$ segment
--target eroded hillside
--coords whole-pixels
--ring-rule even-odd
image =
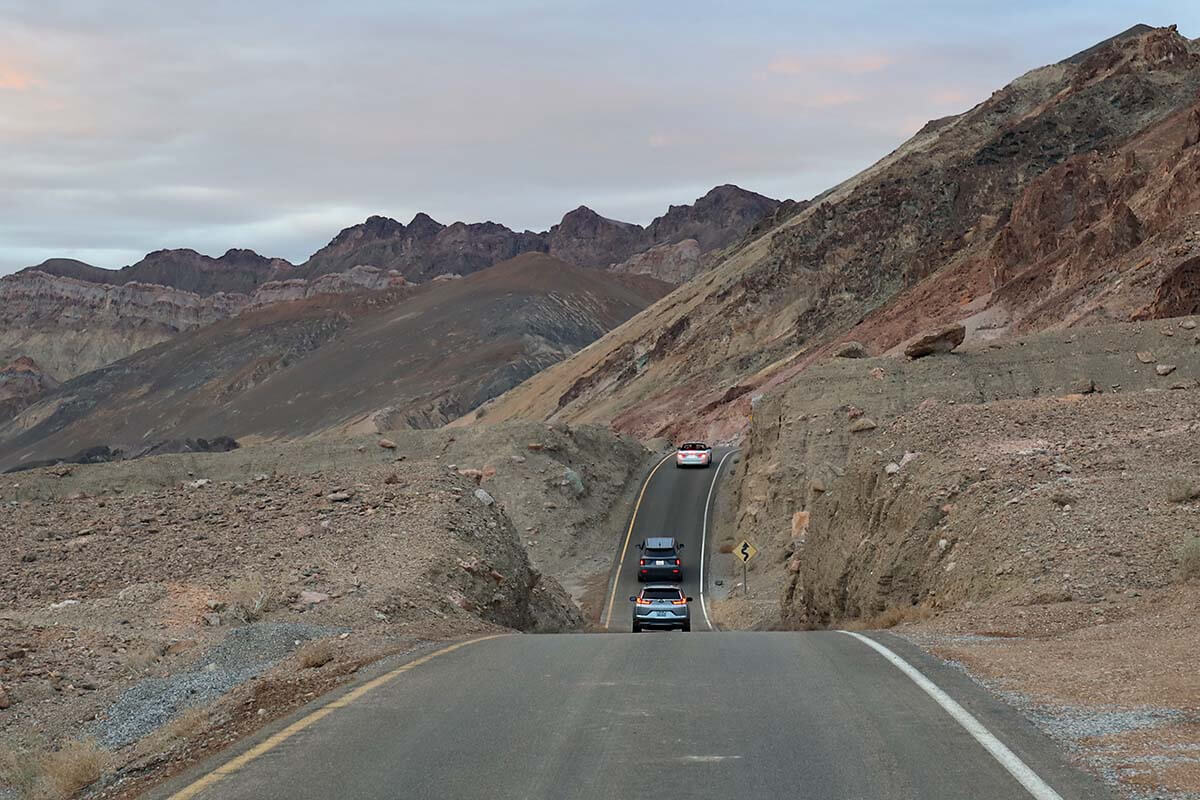
[[[1081,57],[1031,71],[964,114],[931,122],[895,152],[731,253],[723,263],[678,290],[580,354],[480,410],[472,419],[533,418],[612,421],[619,429],[646,435],[733,437],[745,429],[753,396],[785,383],[843,339],[858,338],[874,353],[889,350],[933,321],[968,320],[968,341],[1002,332],[1183,313],[1195,294],[1191,260],[1200,244],[1196,234],[1196,92],[1200,84],[1200,46],[1168,27],[1121,36]]]
[[[0,428],[0,467],[9,468],[25,462],[65,456],[99,445],[133,449],[159,439],[231,437],[254,440],[302,436],[337,427],[355,430],[437,427],[590,343],[664,294],[670,286],[643,276],[627,276],[573,267],[541,254],[529,254],[465,278],[379,292],[320,295],[300,301],[275,303],[196,330],[68,382]]]

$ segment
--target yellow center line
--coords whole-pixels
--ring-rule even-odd
[[[647,477],[636,501],[622,549],[613,581],[613,585],[605,617],[605,630],[609,629],[611,622],[611,617],[619,584],[620,576],[631,537],[636,522],[636,518],[648,486],[654,475],[663,464],[674,456],[674,453],[670,453],[658,462]]]
[[[331,701],[284,728],[254,747],[220,766],[169,797],[168,800],[188,800],[222,779],[236,772],[293,736],[336,710],[347,706],[364,695],[404,673],[433,659],[472,644],[500,637],[507,634],[496,634],[460,642],[446,647],[411,661],[363,684],[343,696]]]

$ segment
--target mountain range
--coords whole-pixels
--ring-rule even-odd
[[[54,380],[64,381],[191,330],[273,302],[290,301],[321,294],[386,289],[445,276],[466,275],[527,252],[548,253],[570,264],[652,276],[674,284],[686,280],[780,206],[779,202],[731,185],[717,186],[691,205],[674,206],[646,227],[607,219],[584,207],[572,211],[546,233],[516,232],[493,222],[444,225],[421,213],[407,225],[379,215],[344,230],[301,265],[235,248],[215,259],[188,249],[160,250],[121,270],[105,270],[73,259],[53,259],[0,279],[0,366],[21,357],[33,359]]]
[[[1200,44],[1169,28],[1137,26],[1073,57],[1029,72],[962,114],[931,121],[904,144],[861,173],[804,204],[792,204],[757,229],[718,264],[596,343],[456,423],[514,418],[610,422],[620,430],[644,436],[733,437],[746,429],[755,397],[791,382],[846,341],[858,341],[867,354],[897,353],[909,339],[940,323],[963,323],[968,343],[1018,333],[1127,320],[1175,316],[1200,310],[1200,103]]]

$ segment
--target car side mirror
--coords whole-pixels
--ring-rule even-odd
[[[638,597],[634,596],[630,596],[629,599],[631,601],[636,601]]]
[[[685,598],[688,603],[689,601],[689,603],[693,601],[693,598],[689,596]]]
[[[677,543],[677,549],[680,550],[684,549],[685,545],[682,543]]]
[[[636,547],[639,551],[643,550],[644,546],[642,543],[637,543]]]

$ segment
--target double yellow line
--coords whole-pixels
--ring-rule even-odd
[[[401,675],[436,658],[470,645],[500,637],[503,633],[460,642],[438,650],[409,662],[367,682],[310,713],[271,736],[259,744],[208,773],[169,797],[168,800],[189,800],[226,777],[231,775],[278,746],[299,732],[309,727],[338,709],[348,706],[368,693]]]

